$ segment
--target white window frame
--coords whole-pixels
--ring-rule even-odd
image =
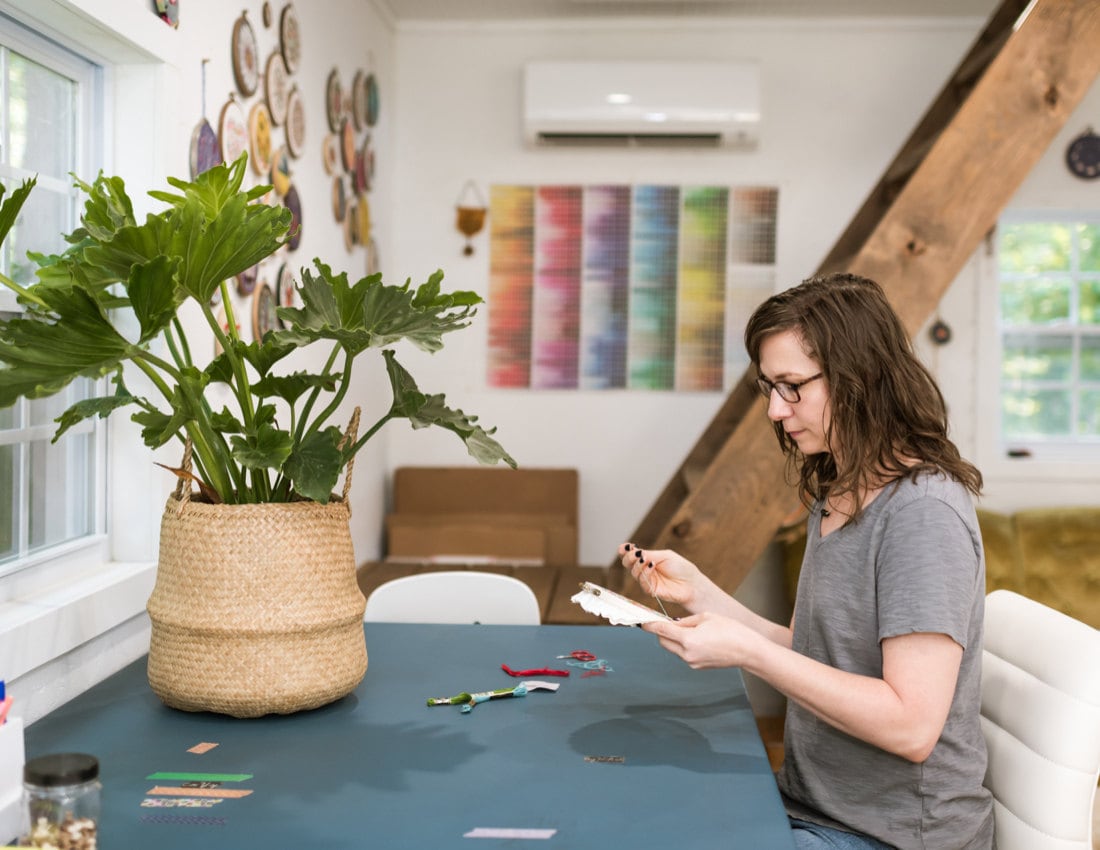
[[[144,608],[154,584],[157,541],[166,488],[162,472],[152,461],[175,462],[179,457],[153,456],[141,441],[139,429],[122,410],[107,419],[104,438],[107,446],[105,512],[106,534],[97,547],[80,549],[0,577],[0,669],[17,701],[12,713],[29,724],[147,651],[150,629]],[[102,169],[125,179],[139,219],[153,207],[144,189],[163,188],[165,174],[175,173],[164,146],[156,144],[176,127],[172,105],[179,101],[180,69],[177,34],[154,14],[138,15],[104,0],[79,10],[66,0],[0,0],[0,11],[100,66],[104,78],[96,125],[103,128]],[[88,181],[96,175],[81,174]]]
[[[1003,350],[1000,308],[999,231],[989,251],[979,250],[979,278],[982,283],[979,289],[979,362],[977,394],[977,463],[987,477],[1007,482],[1065,482],[1074,486],[1100,478],[1100,439],[1046,441],[1004,440],[1001,429],[1001,382]],[[1001,222],[1044,221],[1096,221],[1099,215],[1092,211],[1016,208],[1004,211]],[[1009,448],[1024,447],[1031,453],[1023,457],[1009,457]]]
[[[0,19],[4,24],[4,47],[54,72],[75,81],[77,88],[73,171],[78,174],[91,175],[102,163],[104,145],[101,130],[97,130],[93,119],[102,100],[103,76],[99,66],[5,15],[0,9]],[[0,577],[58,559],[70,564],[85,565],[102,562],[107,556],[105,481],[106,469],[106,428],[97,420],[81,422],[71,433],[92,433],[94,457],[91,462],[95,497],[92,509],[92,530],[89,534],[29,552],[25,550],[14,559],[0,564]],[[68,195],[73,199],[72,216],[67,225],[70,230],[79,224],[79,197],[68,176],[38,175],[11,165],[4,156],[0,161],[0,176],[12,189],[27,179],[37,176],[38,183],[31,195],[46,185],[57,195]],[[52,422],[45,425],[33,426],[25,424],[16,431],[22,441],[52,438],[57,426]],[[24,544],[27,519],[26,503],[28,496],[24,480],[16,497],[23,503],[21,529],[16,537]],[[0,286],[0,309],[18,311],[14,293]],[[28,403],[23,401],[18,404],[25,412]]]

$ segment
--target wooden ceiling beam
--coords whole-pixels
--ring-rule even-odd
[[[1096,0],[1038,0],[1015,30],[1025,0],[1004,0],[977,40],[817,271],[849,270],[880,281],[911,335],[921,327],[1016,190],[1041,157],[1100,72],[1100,3]],[[746,372],[630,539],[647,548],[674,548],[698,564],[727,591],[734,591],[799,504],[793,487],[785,482],[785,463],[770,422]],[[630,595],[638,592],[614,562],[611,583]]]

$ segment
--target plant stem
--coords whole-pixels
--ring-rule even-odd
[[[321,392],[321,388],[318,384],[312,391],[303,407],[294,435],[294,440],[296,444],[300,443],[308,425],[310,413]],[[335,343],[321,374],[322,378],[327,377],[330,373],[337,356],[342,348],[339,343]]]
[[[0,283],[6,287],[17,293],[18,296],[34,303],[45,309],[49,309],[48,305],[29,290],[16,283],[13,279],[0,272]]]
[[[255,415],[244,362],[237,354],[234,344],[240,340],[226,281],[222,281],[219,285],[222,293],[222,300],[225,306],[228,327],[224,332],[208,304],[201,304],[201,310],[219,343],[230,364],[234,379],[229,385],[237,400],[246,432],[253,431]],[[256,501],[264,501],[270,490],[270,483],[265,472],[254,470],[251,475],[246,477],[242,471],[238,483],[238,488],[241,498]],[[230,458],[228,462],[230,470],[237,471],[237,464]],[[247,478],[251,478],[251,484],[246,486]]]
[[[351,455],[355,455],[375,433],[390,420],[396,418],[392,410],[382,417],[361,437],[356,441],[351,450]]]
[[[164,333],[170,349],[173,351],[173,355],[177,362],[183,365],[193,365],[191,354],[186,335],[178,318],[173,316],[171,328],[166,328]],[[178,335],[180,352],[176,353],[175,343],[175,339]],[[172,334],[172,328],[176,330]]]
[[[215,436],[208,422],[192,419],[185,426],[193,445],[195,454],[206,461],[204,465],[208,474],[207,483],[216,490],[225,502],[230,502],[233,490],[232,483],[225,474],[230,465],[214,463],[220,454],[215,446],[211,445],[209,438]],[[140,350],[130,359],[144,372],[171,404],[172,392],[154,366],[158,365],[170,374],[175,371],[171,366],[146,352]],[[177,385],[186,393],[185,383],[181,381]]]
[[[164,335],[168,346],[177,364],[182,368],[193,365],[186,335],[178,318],[173,318],[171,327],[165,328]],[[234,480],[234,487],[238,490],[242,489],[243,481],[236,464],[231,461],[231,451],[224,435],[210,428],[211,437],[219,447],[217,457],[224,459],[229,459],[224,461],[230,474]],[[212,418],[212,412],[208,400],[205,395],[201,395],[197,401],[207,422]],[[178,348],[175,339],[177,334],[179,339]],[[172,333],[172,326],[177,333]]]
[[[345,352],[345,365],[342,372],[340,384],[335,392],[331,401],[321,413],[317,415],[310,426],[304,430],[306,435],[314,433],[335,413],[348,391],[350,384],[353,358],[350,352]],[[331,364],[332,357],[326,366],[326,375]],[[303,425],[306,420],[303,415]]]

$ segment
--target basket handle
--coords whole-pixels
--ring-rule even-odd
[[[192,466],[192,457],[193,445],[189,435],[185,440],[183,458],[181,464],[182,475],[178,475],[174,496],[178,503],[177,515],[181,516],[190,499],[192,487],[190,481],[190,477]]]
[[[360,417],[361,408],[357,406],[353,412],[346,431],[338,446],[341,451],[348,445],[354,443],[357,438],[357,434]],[[354,463],[354,455],[348,460],[342,494],[342,500],[347,507],[350,515],[350,507],[348,500],[352,479]]]

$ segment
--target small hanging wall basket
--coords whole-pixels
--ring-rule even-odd
[[[475,252],[471,241],[472,237],[483,229],[487,212],[487,207],[481,194],[473,180],[468,180],[461,191],[456,206],[456,229],[466,237],[466,244],[463,250],[464,256],[470,256]]]

